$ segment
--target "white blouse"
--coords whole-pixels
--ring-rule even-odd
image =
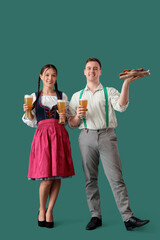
[[[57,96],[43,96],[42,94],[41,99],[42,105],[49,107],[51,110],[53,106],[57,105]],[[34,117],[33,120],[30,120],[25,118],[25,114],[23,115],[22,120],[24,123],[31,127],[36,127],[38,126],[37,121],[36,115],[35,113],[35,109],[31,110],[31,111]],[[68,108],[69,104],[67,95],[64,93],[62,93],[62,99],[66,101],[66,117],[68,113]],[[33,103],[36,99],[36,95],[37,94],[33,93],[31,95],[33,98]]]

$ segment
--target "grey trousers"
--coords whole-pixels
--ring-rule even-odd
[[[108,129],[96,130],[87,130],[83,129],[79,136],[79,145],[81,153],[84,173],[85,175],[86,193],[89,209],[91,213],[92,217],[97,217],[101,218],[100,201],[100,197],[98,185],[97,181],[98,179],[98,174],[99,156],[101,159],[102,163],[105,173],[110,185],[118,208],[122,217],[123,221],[128,220],[133,214],[130,208],[129,204],[129,200],[127,190],[122,176],[122,172],[118,149],[117,144],[117,138],[113,128],[106,128]]]

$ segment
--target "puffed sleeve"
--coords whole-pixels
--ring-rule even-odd
[[[128,106],[129,102],[124,106],[120,106],[119,104],[119,100],[120,94],[115,88],[107,88],[108,90],[108,96],[111,103],[113,107],[116,111],[122,112],[126,110]]]
[[[66,94],[64,93],[62,93],[62,99],[66,101],[67,102],[68,102],[68,98]]]
[[[78,92],[74,94],[73,95],[69,104],[69,111],[68,122],[68,126],[73,129],[78,128],[76,127],[71,126],[70,121],[71,118],[76,115],[77,106],[79,105],[79,96],[80,92]]]
[[[66,109],[66,121],[64,125],[67,125],[68,121],[69,113],[69,103],[67,95],[63,92],[62,95],[62,100],[65,100],[66,104],[65,111]]]
[[[31,127],[37,127],[38,125],[37,126],[37,121],[36,116],[35,109],[31,110],[31,111],[34,117],[33,120],[30,120],[25,118],[25,113],[22,117],[22,121],[26,124]],[[36,99],[36,95],[37,94],[33,93],[30,95],[33,96],[33,103]]]

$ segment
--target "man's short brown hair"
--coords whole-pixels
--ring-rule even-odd
[[[101,63],[99,59],[95,58],[88,58],[85,65],[89,62],[92,61],[98,62],[98,63],[100,67],[101,70]]]

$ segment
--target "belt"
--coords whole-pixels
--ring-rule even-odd
[[[89,132],[103,132],[107,130],[109,128],[99,129],[89,129],[83,128],[85,129],[81,129],[86,131]]]

